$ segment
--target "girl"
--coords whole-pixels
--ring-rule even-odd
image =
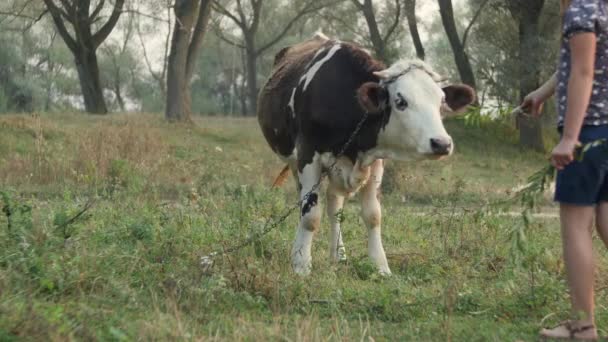
[[[594,264],[592,248],[592,226],[595,213],[597,232],[608,248],[608,154],[604,148],[593,148],[586,152],[582,161],[573,160],[576,146],[600,139],[608,139],[608,0],[561,0],[563,19],[563,38],[558,69],[556,73],[549,81],[526,97],[520,107],[537,116],[545,100],[557,91],[558,127],[562,139],[552,152],[551,161],[558,170],[556,185],[555,200],[560,203],[560,215],[564,257],[574,319],[563,323],[552,329],[543,329],[540,336],[552,338],[568,338],[582,340],[596,340],[598,337],[594,319]]]

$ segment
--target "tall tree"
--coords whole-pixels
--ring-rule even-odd
[[[211,0],[176,0],[174,6],[175,22],[168,61],[167,80],[167,98],[165,116],[170,121],[191,121],[191,102],[192,104],[190,85],[198,55],[204,37],[206,33],[211,11]]]
[[[97,56],[97,49],[111,33],[119,20],[125,0],[115,0],[110,16],[104,24],[94,33],[94,29],[103,19],[102,12],[105,6],[105,0],[100,0],[91,12],[91,0],[60,0],[58,4],[55,0],[43,0],[48,11],[51,15],[60,36],[73,54],[80,83],[86,111],[95,114],[107,114],[107,107],[104,99]]]
[[[465,45],[459,35],[454,17],[452,0],[438,0],[440,13],[445,32],[451,45],[455,60],[460,76],[462,82],[476,89],[476,82],[474,73],[470,61],[469,57],[465,49]]]
[[[518,51],[520,88],[520,95],[521,101],[529,93],[537,88],[540,83],[540,73],[542,65],[541,54],[537,51],[537,47],[541,39],[539,28],[540,19],[545,0],[510,0],[506,2],[513,17],[518,24],[519,36],[519,47]],[[542,137],[542,127],[540,119],[521,116],[518,119],[518,126],[520,133],[520,144],[524,147],[542,151],[544,150],[544,145]]]
[[[519,22],[512,17],[507,0],[490,0],[484,9],[477,22],[474,34],[470,34],[466,42],[467,52],[476,59],[474,64],[476,79],[479,85],[480,102],[485,98],[491,99],[492,106],[511,106],[520,100],[520,92],[519,31]],[[554,1],[545,1],[539,25],[539,37],[533,50],[542,54],[541,65],[541,80],[545,79],[554,73],[558,54],[560,17],[559,12],[559,4]],[[555,119],[552,105],[544,106],[547,112],[543,117],[543,123],[552,123]],[[467,0],[470,9],[477,9],[487,0]]]
[[[123,24],[119,29],[122,33],[122,41],[112,40],[110,39],[100,48],[102,60],[102,84],[112,91],[119,108],[123,113],[126,109],[125,96],[124,92],[129,78],[134,76],[136,72],[138,64],[131,44],[135,28],[135,15],[131,9],[126,15],[126,19]]]
[[[400,22],[402,11],[401,3],[400,0],[394,0],[394,20],[392,21],[384,34],[382,35],[378,22],[373,2],[372,0],[364,0],[361,2],[358,0],[351,0],[363,15],[367,24],[367,25],[374,50],[377,57],[386,62],[390,61],[387,51],[387,47],[388,43],[395,32]]]
[[[158,6],[161,8],[152,8],[159,12],[165,12],[165,16],[159,18],[154,16],[152,23],[142,24],[141,16],[137,16],[137,23],[135,26],[142,54],[142,56],[151,78],[158,84],[158,90],[162,98],[163,103],[166,102],[166,80],[168,59],[170,48],[172,29],[173,25],[172,18],[172,0],[163,0],[164,6]],[[146,35],[151,33],[157,37],[158,25],[166,25],[166,33],[163,39],[163,48],[160,63],[160,70],[155,70],[153,66],[153,62],[150,57],[146,45]]]
[[[424,60],[426,55],[422,41],[419,34],[416,13],[416,0],[404,0],[405,6],[405,14],[410,32],[411,37],[415,47],[417,56],[419,59]]]
[[[244,5],[242,0],[236,0],[235,8],[233,10],[216,0],[212,2],[216,11],[232,21],[241,32],[242,38],[242,43],[235,42],[222,36],[222,38],[232,44],[245,50],[247,77],[247,94],[250,111],[254,111],[257,107],[258,85],[258,58],[283,39],[300,19],[307,15],[315,12],[327,6],[326,1],[312,0],[306,0],[301,6],[297,6],[299,2],[289,5],[296,7],[293,12],[293,16],[287,20],[285,24],[277,30],[275,35],[262,43],[258,42],[258,32],[261,23],[264,18],[265,0],[249,0],[248,7]]]

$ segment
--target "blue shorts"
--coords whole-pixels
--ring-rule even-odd
[[[593,206],[601,202],[608,202],[608,145],[601,146],[592,148],[585,152],[582,161],[574,161],[561,171],[558,171],[556,180],[555,201],[565,204],[584,206]],[[608,125],[600,126],[584,126],[580,132],[579,141],[584,144],[601,139],[608,139]]]

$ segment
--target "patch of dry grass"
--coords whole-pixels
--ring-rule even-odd
[[[5,183],[20,185],[42,185],[68,183],[81,184],[97,183],[111,176],[113,162],[122,161],[146,175],[153,174],[167,159],[168,145],[159,128],[153,127],[145,117],[130,117],[120,120],[103,120],[88,126],[82,126],[75,130],[62,127],[50,117],[33,116],[10,116],[0,118],[0,124],[8,141],[3,141],[8,147],[9,152],[1,156],[0,177]],[[26,150],[11,148],[11,144],[28,144]],[[9,135],[17,141],[11,143]]]

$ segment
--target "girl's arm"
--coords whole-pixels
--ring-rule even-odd
[[[557,73],[554,73],[549,80],[542,85],[537,91],[542,98],[545,100],[552,96],[554,94],[557,84]]]
[[[545,101],[554,94],[557,84],[557,76],[555,72],[549,80],[540,87],[526,96],[523,101],[520,107],[532,115],[537,116],[542,112],[542,107]]]
[[[563,135],[561,140],[557,147],[553,150],[552,159],[555,168],[562,169],[574,159],[574,150],[579,142],[578,139],[583,123],[590,100],[592,91],[595,69],[596,37],[595,33],[579,33],[570,38],[571,57],[572,61],[570,78],[568,83],[567,104],[567,109],[564,121]]]

